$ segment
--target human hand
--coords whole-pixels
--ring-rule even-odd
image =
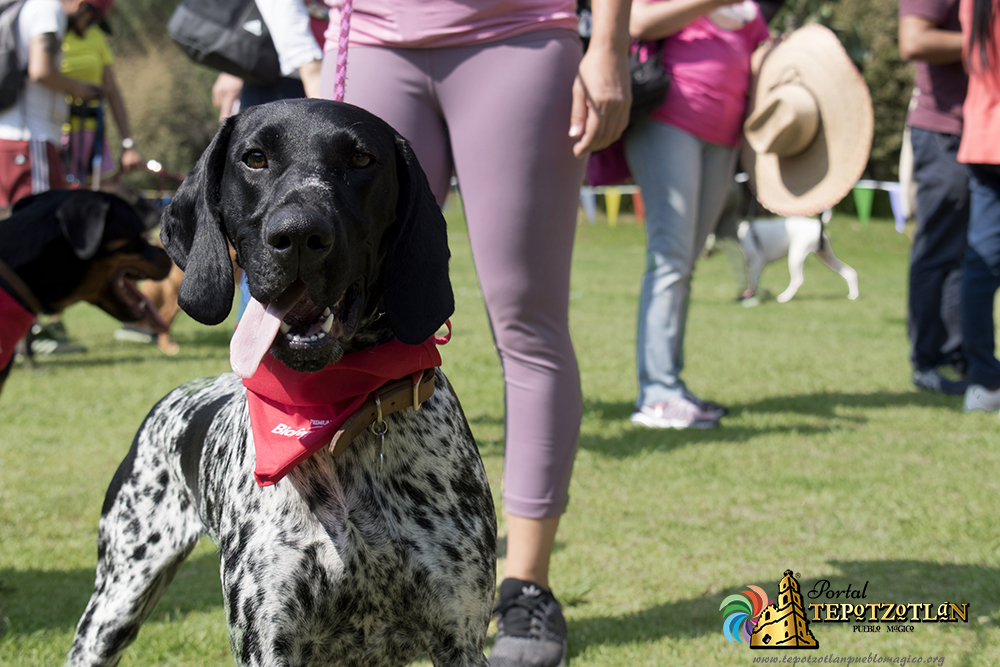
[[[104,96],[105,92],[103,88],[99,86],[79,81],[75,81],[73,87],[73,91],[70,93],[75,100],[88,101],[100,98]]]
[[[322,62],[321,60],[314,60],[304,63],[298,69],[307,98],[316,98],[320,97],[320,93]]]
[[[128,172],[140,168],[142,159],[139,153],[133,148],[125,149],[121,156],[121,167],[124,172]]]
[[[212,87],[212,98],[213,104],[220,112],[220,121],[223,121],[234,113],[234,106],[239,98],[243,87],[243,79],[226,73],[220,73]]]
[[[574,156],[581,157],[587,152],[599,150],[608,146],[617,140],[628,124],[631,102],[631,84],[627,55],[593,47],[593,42],[580,64],[578,73],[573,86],[573,102],[569,135],[578,140],[573,147]]]

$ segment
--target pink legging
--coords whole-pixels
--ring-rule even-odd
[[[511,515],[535,519],[556,516],[564,511],[582,411],[578,369],[568,327],[570,265],[584,161],[574,158],[569,130],[572,85],[581,57],[581,46],[572,32],[548,30],[478,46],[420,49],[350,46],[345,101],[363,107],[384,119],[411,142],[440,204],[446,199],[453,170],[459,180],[476,268],[505,378],[506,442],[503,494],[505,509]],[[330,52],[323,65],[323,96],[332,99],[336,52]]]

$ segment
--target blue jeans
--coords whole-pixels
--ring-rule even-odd
[[[736,148],[709,143],[678,129],[645,117],[635,122],[625,133],[626,158],[631,172],[641,191],[646,210],[647,266],[642,282],[637,339],[637,361],[639,388],[637,408],[678,398],[686,389],[680,375],[684,366],[683,345],[690,293],[690,283],[696,260],[717,223],[732,179],[736,156]]]
[[[968,378],[970,382],[992,388],[1000,386],[1000,364],[995,355],[995,331],[993,315],[994,297],[1000,286],[1000,165],[969,165],[971,196],[971,202],[967,249],[962,268],[961,325],[964,339],[963,347],[968,363]]]
[[[911,127],[911,137],[914,159],[914,179],[917,191],[916,214],[917,222],[910,254],[908,331],[911,344],[911,360],[915,371],[925,371],[947,363],[964,367],[960,318],[961,265],[965,255],[969,213],[969,179],[967,166],[956,161],[961,136]]]

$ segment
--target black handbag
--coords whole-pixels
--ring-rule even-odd
[[[281,76],[278,55],[254,0],[182,0],[172,15],[167,27],[169,35],[190,58],[198,63],[239,77],[252,84],[265,85],[275,84]]]
[[[647,115],[664,104],[671,82],[671,76],[661,58],[664,40],[660,40],[644,44],[649,44],[651,48],[646,49],[648,55],[645,59],[641,60],[642,49],[637,49],[630,54],[629,61],[632,89],[632,103],[630,115],[630,123],[642,115]]]

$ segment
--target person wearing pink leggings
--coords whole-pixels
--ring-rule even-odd
[[[582,410],[579,376],[568,324],[571,255],[586,152],[611,144],[627,123],[629,100],[627,57],[629,0],[599,0],[593,8],[595,28],[585,57],[576,30],[575,0],[471,0],[462,4],[438,0],[409,4],[379,0],[354,0],[344,100],[379,115],[410,141],[440,204],[445,201],[453,172],[461,190],[476,268],[503,371],[506,403],[506,443],[503,497],[508,533],[507,566],[497,605],[498,635],[489,659],[493,667],[556,666],[566,654],[566,624],[548,581],[549,558],[560,515],[565,511]],[[340,0],[329,0],[331,15],[321,82],[321,96],[333,98]]]

